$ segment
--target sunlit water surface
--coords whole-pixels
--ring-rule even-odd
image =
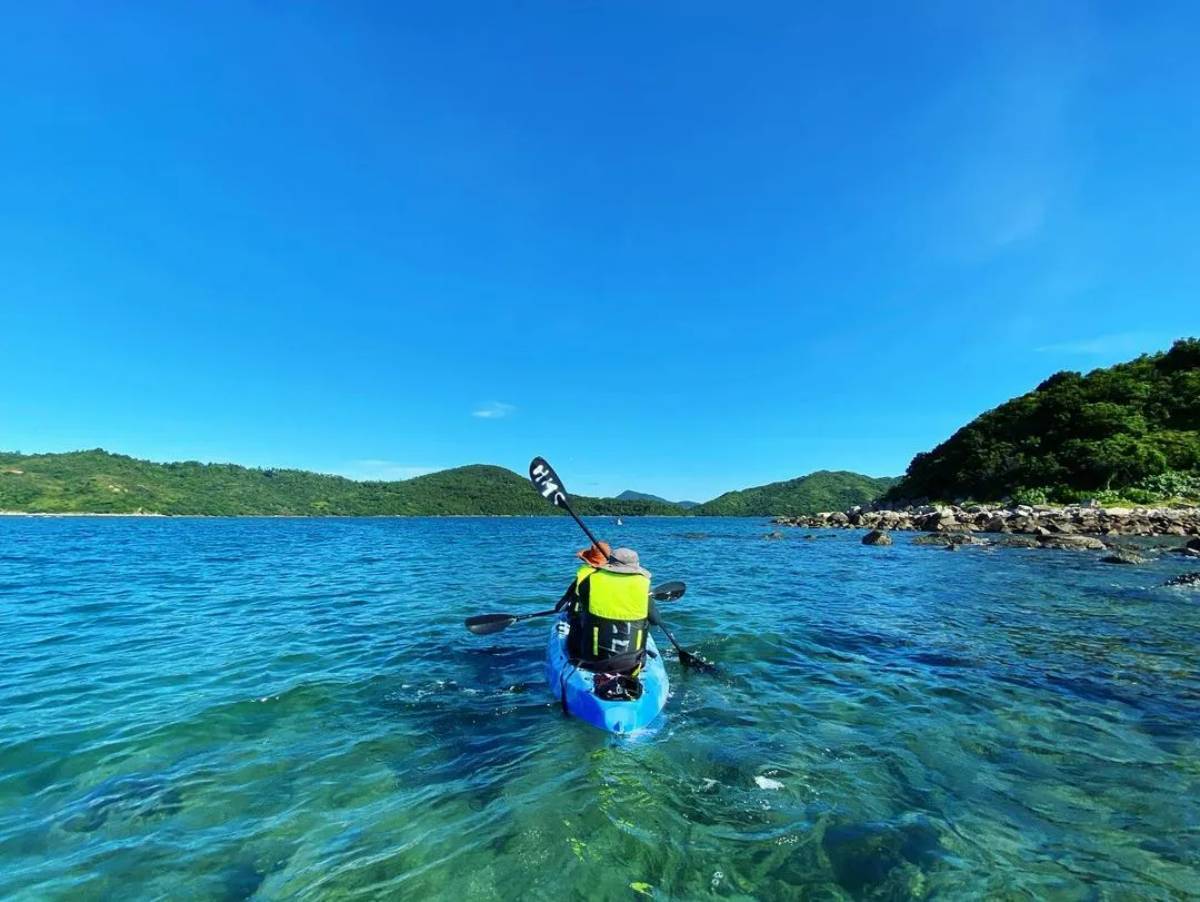
[[[282,899],[287,898],[538,899],[1187,898],[1200,892],[1200,592],[1154,587],[1188,567],[1173,556],[1144,567],[1108,567],[1091,553],[913,547],[864,548],[855,532],[767,541],[762,520],[650,519],[596,524],[609,539],[636,547],[658,580],[685,579],[689,594],[666,610],[679,638],[722,665],[717,677],[685,672],[667,655],[674,694],[656,728],[632,740],[616,740],[561,714],[542,681],[545,620],[482,639],[465,633],[462,618],[476,612],[540,610],[566,587],[579,537],[567,519],[0,519],[0,898]]]

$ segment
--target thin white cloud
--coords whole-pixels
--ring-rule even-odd
[[[389,481],[404,480],[434,472],[440,468],[409,465],[387,459],[361,459],[350,461],[341,474],[355,480],[380,481]]]
[[[979,18],[996,52],[980,57],[964,70],[961,78],[952,79],[913,117],[923,139],[941,150],[943,161],[928,184],[920,183],[923,193],[920,204],[929,224],[920,233],[924,243],[955,259],[977,263],[1042,238],[1074,208],[1080,159],[1086,159],[1086,146],[1081,150],[1076,106],[1080,93],[1087,90],[1100,53],[1093,18],[1086,4],[1059,3],[1043,13],[1014,17],[1005,12]]]
[[[485,419],[497,419],[504,418],[512,414],[517,410],[516,406],[505,402],[492,401],[485,404],[473,411],[472,416]]]
[[[1164,342],[1162,336],[1144,332],[1126,332],[1064,341],[1037,347],[1036,351],[1042,353],[1051,353],[1085,355],[1123,355],[1132,356],[1157,350]]]

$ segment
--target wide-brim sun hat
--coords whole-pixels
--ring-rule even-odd
[[[600,569],[610,572],[624,574],[637,574],[650,578],[650,572],[640,566],[640,561],[637,552],[628,548],[619,548],[612,552],[608,559],[603,564],[599,565]]]

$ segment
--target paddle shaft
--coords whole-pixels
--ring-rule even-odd
[[[660,619],[657,620],[655,625],[659,627],[678,652],[682,655],[686,653],[681,647],[669,628]]]
[[[558,613],[562,607],[525,614],[500,614],[484,615],[468,618],[465,623],[467,629],[479,635],[488,635],[502,631],[513,624],[531,619]],[[676,581],[664,584],[651,592],[651,599],[669,601],[682,597],[687,587],[681,582]]]
[[[529,472],[530,478],[538,492],[553,505],[565,509],[584,532],[596,549],[603,552],[599,541],[570,505],[565,487],[554,469],[544,458],[536,457],[531,461]],[[611,562],[611,553],[605,557]]]
[[[530,619],[553,614],[558,613],[558,608],[515,616],[512,621],[514,623]]]
[[[574,511],[567,500],[566,500],[565,492],[560,495],[562,506],[581,528],[589,539],[594,547],[603,553],[603,550],[599,542],[591,531],[578,515]],[[611,560],[611,555],[607,555],[608,559]]]
[[[652,607],[650,621],[653,626],[659,627],[676,650],[683,665],[696,667],[702,670],[707,670],[712,668],[711,664],[698,656],[682,648],[680,644],[658,613],[657,608]]]

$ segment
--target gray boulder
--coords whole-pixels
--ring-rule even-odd
[[[912,544],[922,545],[947,546],[953,544],[954,537],[949,535],[943,534],[932,533],[916,537],[912,540]]]
[[[881,546],[892,545],[892,539],[887,533],[879,530],[872,530],[863,537],[862,544],[867,545],[877,545]]]

